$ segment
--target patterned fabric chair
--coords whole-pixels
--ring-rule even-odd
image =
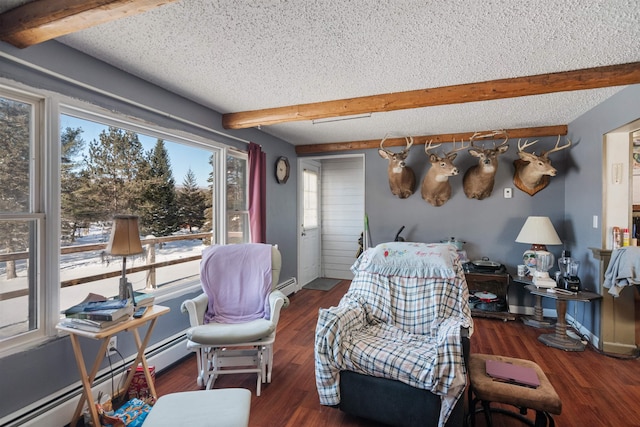
[[[365,251],[351,268],[355,276],[348,291],[341,300],[338,306],[320,310],[316,329],[315,352],[315,366],[316,382],[321,404],[340,407],[343,411],[393,425],[445,425],[455,409],[457,420],[461,419],[461,400],[466,384],[466,374],[462,339],[464,334],[471,333],[473,324],[468,303],[468,291],[456,250],[452,245],[399,242],[389,242]],[[409,396],[408,413],[399,413],[393,406],[405,400],[404,395]],[[429,399],[431,404],[415,403],[416,399]],[[355,386],[358,390],[345,390],[347,384]],[[423,413],[426,406],[432,409],[430,414]],[[348,396],[348,403],[342,400],[343,395]]]

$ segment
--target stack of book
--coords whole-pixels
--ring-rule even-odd
[[[87,300],[64,311],[65,317],[61,322],[62,326],[93,332],[97,332],[127,320],[131,317],[134,311],[134,307],[129,300],[112,299],[108,300]]]

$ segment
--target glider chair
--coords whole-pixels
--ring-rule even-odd
[[[281,255],[277,247],[264,244],[238,244],[234,245],[214,245],[204,250],[200,267],[201,281],[204,293],[181,304],[182,313],[188,313],[191,327],[187,330],[188,348],[197,353],[198,385],[210,390],[218,376],[224,374],[257,373],[256,395],[260,396],[262,383],[271,383],[273,348],[281,308],[288,305],[289,299],[276,288],[281,268]]]
[[[348,291],[336,307],[319,310],[315,339],[315,372],[317,388],[321,404],[336,407],[347,413],[393,426],[461,426],[464,422],[464,390],[466,386],[466,357],[473,325],[468,299],[468,290],[457,252],[452,245],[402,242],[389,242],[366,250],[351,268],[355,276]]]

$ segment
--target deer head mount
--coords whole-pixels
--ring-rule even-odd
[[[470,140],[470,148],[468,151],[471,155],[478,158],[478,164],[470,167],[465,173],[463,177],[463,187],[465,195],[469,198],[474,198],[480,200],[484,199],[490,196],[493,190],[495,181],[495,177],[498,167],[498,157],[507,151],[510,146],[506,145],[508,138],[507,131],[501,130],[491,132],[486,134],[482,134],[477,132],[473,134]],[[499,135],[504,135],[505,140],[497,146],[494,144],[493,148],[476,147],[474,144],[476,140],[489,138],[493,139]]]
[[[410,149],[414,142],[412,137],[405,137],[406,146],[401,152],[395,153],[389,150],[384,149],[383,145],[387,138],[386,135],[380,144],[378,152],[381,157],[388,160],[388,169],[387,169],[389,184],[392,193],[402,199],[409,198],[415,191],[416,180],[414,172],[405,162]]]
[[[441,157],[429,151],[442,145],[431,146],[432,140],[425,147],[425,152],[431,165],[423,180],[421,188],[422,198],[433,206],[441,206],[448,201],[451,196],[451,187],[448,178],[459,173],[458,168],[452,163],[457,155],[456,153],[466,148],[461,140],[461,146],[456,149],[454,140],[453,145],[454,149],[446,153]]]
[[[551,165],[551,161],[548,157],[549,154],[568,148],[572,145],[571,141],[567,138],[568,143],[559,147],[561,137],[560,134],[554,148],[548,151],[543,151],[539,157],[534,152],[528,153],[523,150],[533,145],[539,141],[537,140],[531,142],[525,141],[521,146],[520,139],[518,142],[518,153],[519,159],[514,160],[515,171],[514,174],[514,185],[522,191],[532,196],[548,186],[550,180],[550,176],[556,176],[557,170]]]

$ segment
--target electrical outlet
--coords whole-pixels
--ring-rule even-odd
[[[117,354],[117,336],[111,336],[109,340],[106,352],[106,356],[109,357],[110,355],[114,355]]]

